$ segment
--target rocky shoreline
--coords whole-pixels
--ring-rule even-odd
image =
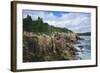
[[[68,60],[75,60],[76,54],[77,49],[73,46],[75,44],[80,42],[78,41],[82,39],[79,37],[78,36],[78,35],[72,32],[64,33],[66,32],[54,32],[50,34],[39,33],[29,32],[24,31],[23,34],[23,62],[34,62],[49,61],[53,61]]]

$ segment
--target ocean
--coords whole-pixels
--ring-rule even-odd
[[[79,43],[74,45],[75,47],[78,51],[75,53],[77,54],[76,57],[77,60],[87,60],[91,59],[91,36],[80,36],[78,37],[85,39],[83,40],[78,41],[81,43]]]

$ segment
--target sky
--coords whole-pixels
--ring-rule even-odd
[[[38,17],[41,17],[43,20],[45,22],[56,27],[67,28],[77,33],[79,33],[90,32],[91,30],[91,14],[90,13],[76,12],[67,12],[53,11],[41,11],[27,10],[23,10],[23,18],[26,18],[28,14],[29,15],[31,16],[33,20],[37,20]]]

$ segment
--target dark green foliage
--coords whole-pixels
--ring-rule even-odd
[[[31,16],[27,15],[27,18],[24,18],[23,21],[23,27],[24,31],[33,32],[34,32],[46,33],[47,34],[53,32],[72,32],[72,31],[66,28],[61,28],[52,26],[47,23],[43,22],[43,19],[39,17],[38,18],[37,20],[32,20]]]
[[[91,32],[87,32],[83,33],[76,33],[80,36],[87,36],[91,35]]]
[[[31,31],[32,27],[31,28],[32,24],[32,20],[31,16],[28,15],[26,19],[25,17],[23,20],[23,29],[27,31]]]

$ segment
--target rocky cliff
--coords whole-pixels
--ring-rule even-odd
[[[50,34],[51,35],[36,33],[38,34],[31,32],[24,32],[23,35],[23,62],[33,62],[37,61],[35,62],[40,61],[50,61],[65,60],[74,60],[75,58],[75,52],[76,50],[73,45],[74,44],[78,41],[77,35],[76,34],[72,32],[67,33],[61,32],[63,33],[58,32],[54,32]]]

